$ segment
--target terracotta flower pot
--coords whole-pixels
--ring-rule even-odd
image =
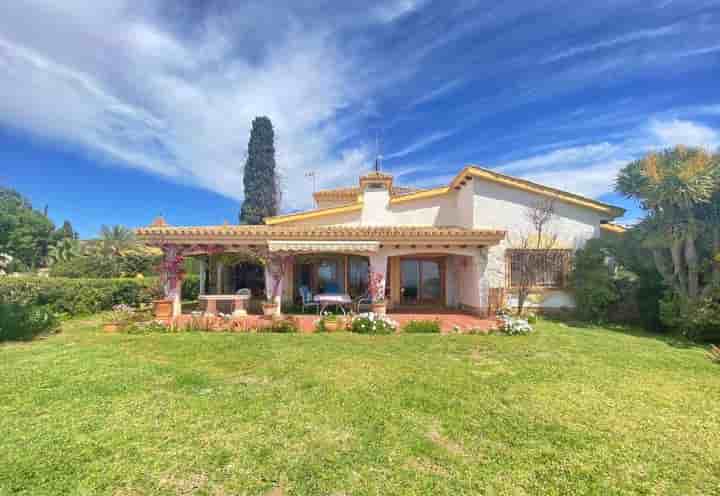
[[[264,303],[262,304],[263,314],[266,316],[272,316],[276,314],[278,308],[278,304],[274,303]]]
[[[324,322],[324,326],[326,331],[331,332],[337,331],[338,327],[338,321],[336,320],[325,320]]]
[[[103,325],[103,331],[108,333],[112,333],[117,332],[120,330],[120,325],[116,323],[107,323]]]
[[[173,308],[173,304],[172,300],[162,299],[164,300],[155,300],[151,303],[153,303],[154,311],[154,315],[157,320],[170,320],[172,317]]]
[[[386,315],[387,307],[386,302],[381,302],[383,303],[374,303],[371,305],[372,313],[376,314],[377,315]]]

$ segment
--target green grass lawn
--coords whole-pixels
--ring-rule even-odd
[[[96,320],[66,322],[63,334],[30,343],[0,345],[0,495],[149,494],[257,495],[442,494],[664,494],[720,494],[720,367],[705,359],[704,350],[645,335],[595,328],[577,328],[549,322],[538,323],[539,332],[529,337],[409,335],[373,337],[347,334],[317,335],[219,334],[103,335]]]

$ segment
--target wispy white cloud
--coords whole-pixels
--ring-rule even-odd
[[[342,109],[361,100],[368,89],[351,69],[355,64],[351,55],[344,53],[321,31],[305,32],[290,26],[283,36],[264,46],[261,58],[234,45],[232,28],[215,16],[207,18],[199,35],[190,40],[179,37],[169,26],[154,21],[152,14],[111,8],[105,16],[96,15],[93,3],[80,2],[56,4],[27,1],[17,13],[36,20],[39,25],[58,25],[60,31],[28,29],[12,22],[12,14],[0,19],[0,122],[76,146],[121,165],[143,169],[183,183],[200,186],[234,199],[243,198],[242,171],[251,120],[258,115],[269,115],[276,129],[277,161],[284,178],[303,177],[303,171],[321,169],[320,186],[338,185],[370,164],[369,150],[361,143],[338,149],[336,145],[345,130],[335,118]],[[308,207],[312,185],[299,181],[288,188],[285,196],[286,208]],[[102,45],[103,59],[88,57],[87,47]]]
[[[387,23],[392,22],[412,12],[418,8],[422,2],[419,0],[397,0],[382,3],[373,9],[374,15],[381,21]]]
[[[677,57],[688,57],[701,55],[705,55],[713,53],[720,51],[720,45],[714,45],[712,46],[702,47],[673,53],[672,56]]]
[[[617,159],[604,162],[597,162],[580,169],[568,170],[555,170],[537,171],[521,176],[527,179],[542,184],[589,197],[598,197],[611,191],[618,173],[629,161],[624,159]]]
[[[399,158],[414,153],[435,143],[445,139],[454,134],[455,130],[450,130],[448,131],[439,131],[423,137],[401,149],[397,151],[383,156],[387,159]]]
[[[495,170],[522,177],[544,184],[591,197],[597,197],[612,191],[618,171],[632,161],[653,150],[658,150],[682,144],[689,146],[702,147],[712,151],[720,145],[720,131],[695,122],[675,119],[667,120],[653,119],[644,125],[630,131],[618,142],[603,142],[554,150],[550,152],[531,156],[496,166]]]
[[[594,43],[578,46],[559,52],[544,59],[541,63],[549,63],[587,53],[602,49],[614,47],[618,45],[625,44],[640,40],[651,39],[672,34],[677,32],[677,26],[670,25],[659,28],[640,30],[628,33],[624,35]]]
[[[649,129],[660,145],[666,147],[672,147],[680,144],[695,147],[701,147],[713,151],[720,146],[720,132],[712,128],[691,121],[674,119],[669,121],[654,120],[650,122]]]
[[[439,98],[450,93],[465,83],[465,79],[459,78],[447,82],[413,100],[410,105],[412,107],[418,106]]]
[[[578,165],[589,162],[595,162],[601,160],[606,160],[618,153],[620,146],[613,144],[605,142],[602,143],[585,145],[576,147],[562,148],[548,153],[510,162],[499,167],[498,170],[511,174],[519,172],[525,172],[540,169],[546,169],[569,164]]]

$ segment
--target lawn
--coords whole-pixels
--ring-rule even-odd
[[[645,334],[541,322],[537,334],[528,337],[409,335],[372,337],[346,334],[294,335],[191,333],[172,335],[104,335],[99,329],[99,322],[85,319],[66,323],[62,334],[30,343],[0,345],[0,495],[93,495],[180,494],[184,495],[439,494],[660,494],[675,495],[720,493],[720,367],[705,359],[704,350]]]

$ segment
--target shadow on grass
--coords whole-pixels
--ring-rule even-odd
[[[662,342],[672,347],[680,349],[704,349],[707,347],[701,343],[695,342],[677,333],[670,333],[652,332],[637,326],[612,323],[597,324],[581,320],[571,314],[565,314],[561,315],[543,315],[543,320],[568,327],[586,330],[605,331],[615,332],[637,337],[652,339]]]

